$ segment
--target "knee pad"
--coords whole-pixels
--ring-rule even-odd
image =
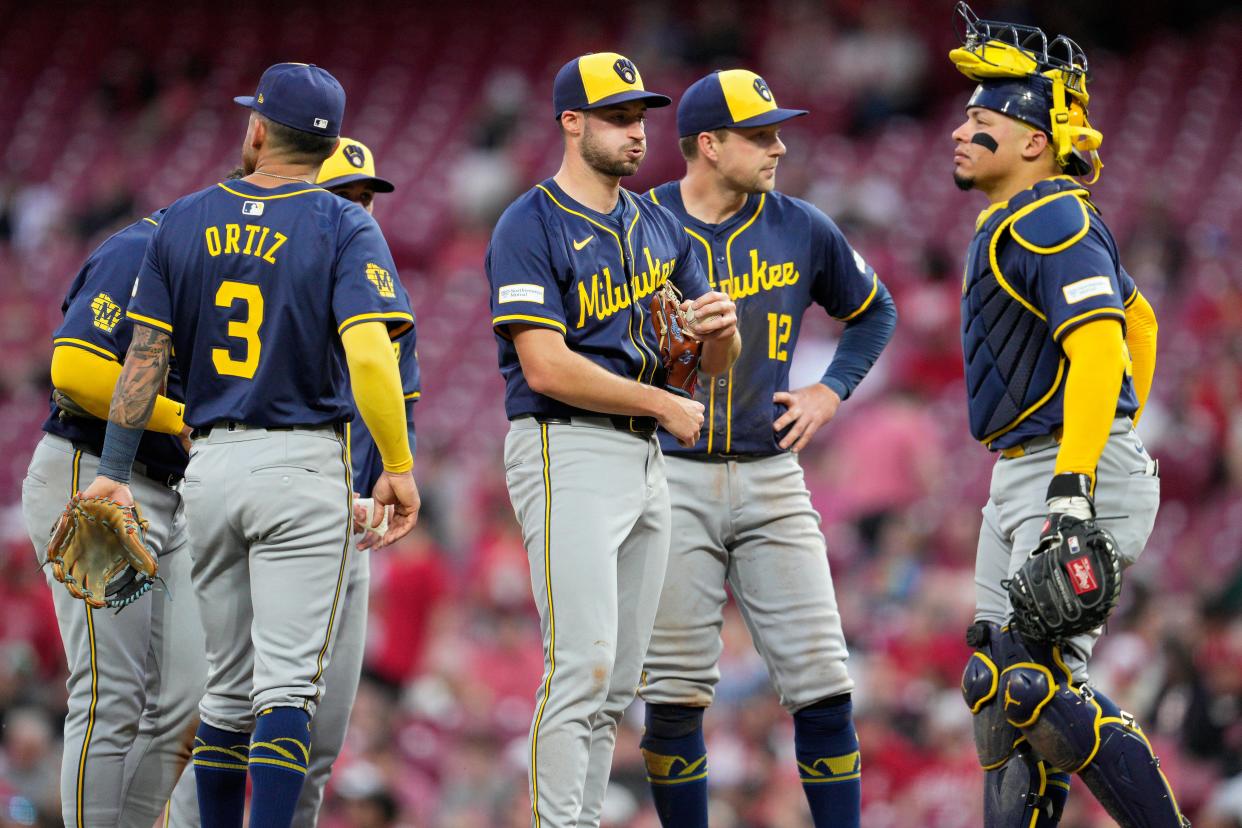
[[[701,730],[705,708],[677,705],[647,704],[645,716],[645,729],[641,746],[646,747],[648,740],[679,739]]]
[[[1001,766],[986,771],[984,785],[984,828],[1054,828],[1059,822],[1064,805],[1068,784],[1064,775],[1050,771],[1046,762],[1035,756],[1027,745],[1021,745]],[[1059,791],[1054,786],[1063,786]]]
[[[1002,705],[1007,721],[1020,730],[1035,751],[1053,765],[1076,773],[1090,762],[1097,749],[1099,709],[1081,690],[1058,682],[1049,668],[1033,663],[1013,665],[1003,672],[1000,680]]]
[[[852,702],[851,695],[847,693],[821,700],[798,710],[793,715],[795,726],[795,733],[801,731],[813,736],[831,736],[846,730],[852,727]]]
[[[1078,773],[1094,796],[1121,828],[1184,828],[1190,824],[1179,810],[1175,798],[1146,737],[1130,715],[1120,710],[1107,697],[1083,687],[1100,714],[1098,720],[1098,744],[1093,755]]]
[[[648,775],[648,781],[658,785],[675,785],[700,781],[707,776],[707,759],[702,730],[702,721],[705,708],[676,705],[649,704],[646,709],[645,730],[639,746]]]
[[[968,660],[963,676],[961,686],[964,699],[971,711],[975,743],[980,764],[987,771],[1004,765],[1021,739],[1019,731],[1006,720],[1002,706],[997,701],[1000,674],[997,661],[1004,663],[1003,652],[1007,648],[997,625],[979,621],[968,631],[968,642],[978,648]]]

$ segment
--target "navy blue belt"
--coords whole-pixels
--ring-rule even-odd
[[[657,422],[655,418],[649,417],[600,414],[591,414],[575,415],[571,417],[562,417],[546,415],[528,414],[522,415],[514,419],[530,418],[541,424],[556,424],[573,425],[575,419],[581,422],[586,421],[592,425],[601,425],[608,426],[620,432],[648,438],[654,434],[657,427]]]
[[[182,479],[183,475],[175,473],[161,473],[151,468],[146,464],[140,461],[133,461],[132,468],[134,472],[143,476],[152,481],[171,488],[175,487]],[[70,441],[75,450],[97,457],[102,453],[100,448],[80,441]]]
[[[251,430],[278,431],[309,430],[331,429],[338,435],[343,435],[345,426],[341,423],[309,425],[269,426],[254,426],[242,423],[227,421],[223,421],[195,428],[191,432],[190,436],[192,440],[208,436],[217,428],[231,432]]]

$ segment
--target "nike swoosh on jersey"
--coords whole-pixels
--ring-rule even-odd
[[[581,250],[588,244],[596,238],[595,235],[592,235],[581,241],[574,241],[573,243],[575,250]]]

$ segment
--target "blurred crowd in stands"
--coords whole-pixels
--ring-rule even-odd
[[[560,154],[550,110],[550,78],[563,61],[589,50],[618,50],[636,60],[648,87],[675,95],[706,70],[744,65],[764,74],[780,103],[813,110],[787,127],[777,186],[826,210],[892,289],[901,316],[895,339],[876,369],[801,457],[825,533],[852,657],[867,828],[964,828],[979,825],[980,778],[959,685],[973,603],[973,551],[992,458],[967,436],[957,324],[963,256],[982,199],[952,187],[950,137],[970,88],[944,58],[954,43],[947,3],[784,0],[755,8],[735,0],[667,5],[653,0],[588,13],[578,4],[400,4],[393,1],[339,22],[340,6],[274,4],[235,15],[202,2],[64,14],[0,1],[0,594],[0,825],[55,825],[64,666],[50,596],[19,515],[20,483],[46,409],[50,339],[63,293],[86,253],[110,232],[222,176],[236,163],[246,117],[228,98],[249,92],[263,67],[278,60],[312,60],[335,72],[349,92],[345,133],[370,144],[397,193],[377,199],[376,212],[416,306],[425,391],[416,412],[424,518],[411,538],[373,554],[367,669],[320,823],[324,828],[521,828],[529,823],[525,744],[542,657],[526,558],[504,487],[500,451],[505,425],[481,263],[491,224],[512,197],[555,170]],[[1092,679],[1142,721],[1195,828],[1242,828],[1242,267],[1242,103],[1242,16],[1191,2],[1183,21],[1166,21],[1140,1],[1119,34],[1103,24],[1105,3],[1072,7],[1008,1],[980,9],[985,15],[1068,27],[1092,58],[1092,120],[1104,130],[1104,176],[1093,192],[1161,326],[1156,384],[1139,432],[1160,461],[1164,501],[1154,534],[1092,664]],[[706,717],[715,828],[799,828],[810,826],[792,755],[792,733],[738,614],[729,611],[718,699]],[[642,716],[636,705],[622,724],[604,822],[611,828],[656,828],[638,748]],[[631,186],[640,190],[680,174],[671,109],[649,116],[650,156]],[[830,357],[838,327],[812,308],[794,362],[795,383],[814,382]],[[1078,781],[1062,828],[1111,825]]]

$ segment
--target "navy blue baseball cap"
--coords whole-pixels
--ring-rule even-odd
[[[702,132],[725,128],[743,128],[773,125],[795,117],[807,114],[807,110],[779,108],[766,82],[758,75],[742,68],[714,72],[691,85],[682,96],[677,109],[677,123],[680,137],[694,136]]]
[[[255,96],[239,96],[234,98],[234,102],[250,108],[273,121],[294,129],[326,137],[339,137],[345,105],[345,92],[337,80],[326,70],[313,64],[293,63],[280,63],[270,67],[262,74]]]
[[[645,90],[641,76],[632,61],[617,53],[605,52],[585,55],[569,61],[558,72],[554,81],[553,102],[555,115],[558,119],[564,111],[594,109],[635,100],[644,100],[650,108],[667,106],[672,103],[670,97]]]

